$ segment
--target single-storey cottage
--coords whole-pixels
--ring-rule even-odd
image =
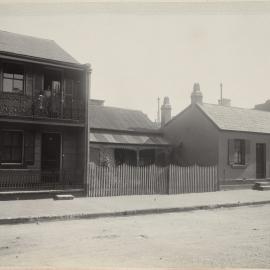
[[[221,184],[229,183],[233,180],[245,183],[250,180],[270,178],[270,112],[252,109],[247,109],[232,107],[227,100],[222,101],[218,104],[211,104],[203,103],[203,96],[200,90],[199,84],[195,84],[191,97],[191,104],[185,109],[165,124],[162,130],[165,138],[172,144],[174,149],[172,161],[179,164],[218,165],[218,176]]]
[[[165,156],[169,149],[169,142],[163,138],[158,126],[154,123],[142,112],[138,110],[133,110],[108,106],[104,106],[104,101],[91,99],[89,104],[90,126],[90,161],[98,165],[106,165],[104,166],[127,164],[135,166],[148,165],[155,163],[158,164],[164,164],[166,160]]]

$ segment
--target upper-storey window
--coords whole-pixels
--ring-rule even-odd
[[[56,95],[60,94],[61,88],[61,74],[59,71],[53,70],[48,70],[50,69],[46,70],[45,69],[44,76],[44,90],[50,92],[49,96],[50,95]]]
[[[18,93],[22,93],[24,88],[24,70],[22,65],[13,64],[7,63],[8,64],[4,64],[3,71],[3,92]]]

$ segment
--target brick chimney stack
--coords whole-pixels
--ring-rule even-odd
[[[165,125],[167,122],[171,120],[171,109],[172,111],[169,99],[169,97],[164,97],[163,105],[161,107],[161,127]]]
[[[193,87],[193,91],[191,95],[191,103],[194,104],[199,103],[197,104],[202,104],[203,102],[203,96],[201,90],[200,92],[200,87],[199,83],[195,83]]]

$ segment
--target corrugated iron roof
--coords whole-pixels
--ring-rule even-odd
[[[93,105],[89,105],[90,115],[90,128],[95,129],[105,129],[123,131],[130,131],[141,130],[145,129],[155,131],[158,129],[154,123],[147,117],[147,115],[140,111],[113,107],[105,106]]]
[[[205,103],[201,105],[197,104],[200,109],[222,130],[230,130],[235,131],[248,132],[265,133],[270,134],[270,112],[257,110],[253,109],[247,109],[234,107],[209,104]]]
[[[4,52],[11,53],[39,58],[58,61],[76,64],[80,63],[76,60],[69,54],[65,51],[52,40],[47,39],[43,39],[25,35],[17,34],[0,30],[0,52]]]
[[[150,136],[146,135],[132,134],[133,135],[127,134],[120,134],[104,133],[100,133],[90,132],[90,142],[95,143],[102,143],[121,144],[142,145],[168,146],[169,144],[165,139],[160,136],[156,136],[152,135]]]

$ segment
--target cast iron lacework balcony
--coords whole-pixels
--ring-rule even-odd
[[[64,97],[59,94],[49,93],[45,91],[41,91],[34,96],[29,96],[24,94],[18,93],[14,93],[0,92],[0,115],[3,116],[15,117],[30,118],[38,118],[66,120],[72,120],[83,121],[84,117],[84,105],[82,100],[78,100],[74,99],[70,96],[66,96]]]

